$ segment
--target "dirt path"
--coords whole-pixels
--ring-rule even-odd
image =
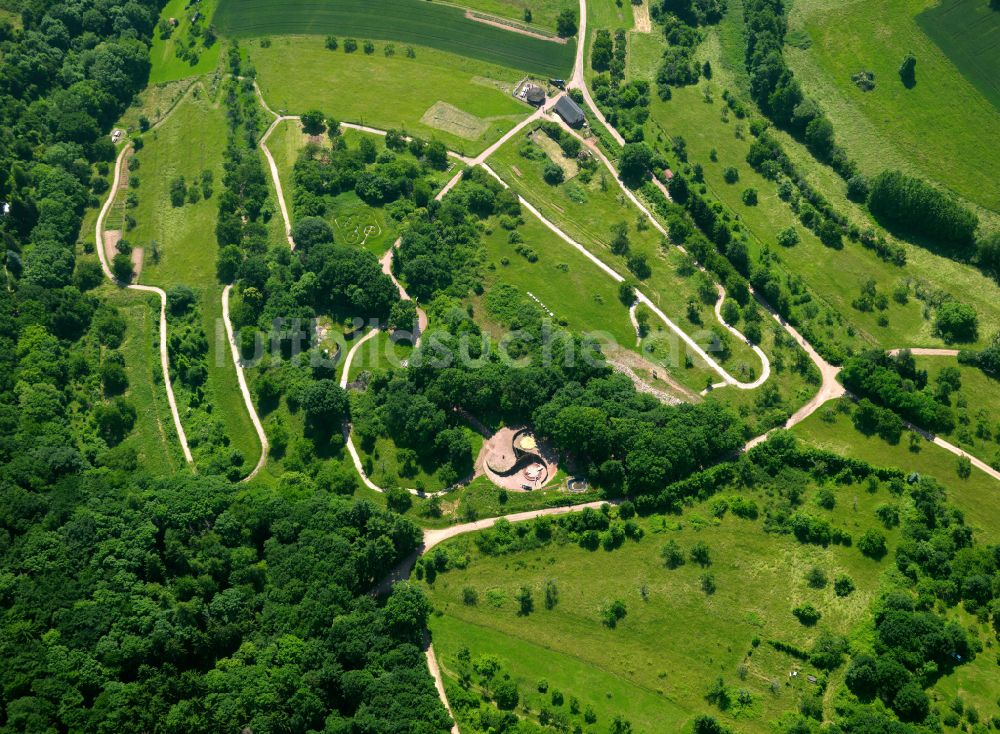
[[[644,0],[638,5],[633,4],[632,8],[634,20],[634,31],[640,33],[652,33],[652,26],[649,11],[649,0]]]
[[[956,349],[934,348],[922,348],[917,347],[913,348],[899,348],[887,350],[887,353],[892,356],[898,356],[901,351],[908,351],[914,356],[938,356],[957,357],[960,351]]]
[[[253,479],[260,471],[266,463],[269,452],[269,442],[253,402],[252,396],[248,387],[243,366],[230,317],[229,300],[232,284],[227,284],[223,291],[222,298],[222,309],[224,323],[233,361],[236,371],[240,390],[250,417],[258,436],[261,446],[260,456],[253,470],[241,481],[247,482]]]
[[[469,10],[466,10],[464,18],[477,22],[485,24],[505,30],[527,36],[564,45],[568,42],[566,39],[556,36],[549,35],[526,28],[522,26],[485,16],[480,15]]]
[[[169,371],[169,356],[167,334],[166,307],[166,294],[162,289],[152,286],[129,284],[124,286],[132,290],[158,294],[161,303],[159,327],[159,346],[164,385],[175,428],[186,462],[193,466],[193,458],[180,417]],[[132,147],[128,143],[120,152],[116,160],[113,182],[105,202],[98,216],[95,227],[96,248],[102,268],[107,278],[114,283],[118,283],[109,266],[105,247],[103,225],[121,185],[124,160]]]
[[[383,256],[380,260],[380,264],[384,273],[389,276],[399,293],[401,299],[407,301],[412,300],[401,283],[397,279],[392,271],[392,265],[395,252],[401,241],[401,238],[396,240],[390,248]],[[418,321],[415,334],[413,334],[413,340],[414,348],[419,346],[420,340],[428,325],[428,318],[424,310],[417,304],[416,309]]]

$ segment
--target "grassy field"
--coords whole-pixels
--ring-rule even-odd
[[[121,445],[136,449],[139,464],[149,471],[151,476],[167,476],[175,474],[185,465],[164,390],[158,345],[159,299],[155,296],[128,291],[107,284],[101,291],[102,299],[118,308],[127,322],[125,337],[121,349],[129,382],[127,397],[137,410],[136,428]]]
[[[217,199],[223,174],[222,158],[226,137],[226,122],[222,110],[201,92],[182,101],[159,129],[146,135],[144,148],[136,156],[141,165],[132,175],[139,177],[138,206],[132,213],[137,223],[136,228],[125,235],[133,245],[144,249],[144,263],[140,282],[165,288],[178,284],[189,285],[198,294],[202,323],[208,341],[206,399],[212,416],[222,421],[232,446],[242,452],[249,466],[253,466],[260,451],[259,442],[237,387],[237,380],[221,318],[221,287],[215,277]],[[198,180],[203,170],[213,171],[215,192],[212,198],[179,207],[170,206],[169,183],[181,174],[188,184]],[[160,256],[154,256],[154,245]]]
[[[725,89],[742,89],[743,80],[733,63],[742,63],[742,44],[736,54],[731,46],[739,42],[737,8],[731,8],[721,26],[711,30],[699,51],[699,59],[710,60],[714,70],[712,82],[675,90],[671,101],[652,100],[649,138],[665,140],[678,134],[685,139],[690,162],[703,165],[706,183],[713,194],[741,219],[751,235],[751,251],[767,245],[789,277],[802,279],[809,287],[818,307],[811,321],[832,340],[843,345],[934,346],[942,344],[932,333],[932,322],[923,314],[923,305],[911,295],[905,305],[890,299],[886,311],[861,312],[850,305],[859,295],[861,285],[870,278],[875,279],[878,292],[891,295],[896,286],[908,280],[927,282],[974,306],[984,320],[1000,319],[997,284],[968,266],[937,256],[925,249],[904,243],[908,264],[902,268],[883,261],[862,246],[846,241],[842,250],[828,249],[800,223],[787,204],[778,198],[776,185],[760,176],[744,161],[752,140],[746,125],[731,115],[723,122],[721,93]],[[843,181],[828,168],[817,165],[805,149],[782,135],[782,144],[808,179],[859,227],[873,224],[865,211],[845,198]],[[787,226],[795,226],[802,242],[788,250],[776,245],[776,234]],[[742,191],[750,187],[758,189],[759,202],[753,208],[742,203]],[[740,180],[735,184],[725,184],[721,172],[730,165],[738,169]],[[710,161],[710,150],[717,150],[718,163]],[[705,102],[706,88],[711,94],[712,103]],[[889,320],[886,326],[879,322],[883,314]],[[742,139],[736,135],[738,125],[742,126]]]
[[[516,230],[523,239],[523,244],[533,249],[539,258],[533,263],[515,251],[515,245],[508,243],[509,232],[493,222],[483,241],[486,251],[487,291],[498,283],[508,283],[534,295],[554,314],[554,320],[581,334],[606,334],[611,342],[633,349],[637,340],[626,310],[618,298],[616,284],[580,253],[556,236],[534,217],[525,212],[524,223]]]
[[[946,0],[940,4],[919,14],[916,18],[918,24],[936,43],[961,73],[1000,111],[1000,56],[997,52],[997,39],[1000,32],[1000,14],[986,4],[973,0]]]
[[[908,437],[893,445],[876,436],[866,436],[855,429],[848,414],[837,409],[842,406],[846,409],[848,401],[842,400],[830,404],[792,429],[794,434],[805,442],[830,451],[857,458],[881,466],[892,466],[935,476],[949,488],[950,501],[964,512],[968,524],[975,528],[982,542],[995,543],[1000,541],[1000,505],[997,501],[1000,484],[975,468],[968,479],[959,479],[957,475],[957,456],[922,439],[916,452],[910,450]]]
[[[522,75],[512,69],[424,47],[415,48],[416,58],[408,58],[399,47],[394,56],[384,56],[385,43],[379,42],[374,55],[365,55],[361,51],[351,54],[325,49],[322,38],[314,36],[275,37],[268,48],[252,41],[248,46],[248,55],[258,71],[258,82],[271,108],[295,115],[316,107],[340,120],[384,128],[403,128],[412,134],[442,140],[450,149],[470,154],[478,153],[530,113],[530,108],[509,94]],[[487,124],[485,131],[475,140],[464,139],[465,130],[435,119],[435,127],[422,121],[426,113],[440,103],[445,103]]]
[[[158,84],[205,74],[216,68],[222,44],[217,40],[206,47],[203,36],[191,34],[193,14],[197,11],[209,19],[215,11],[217,0],[202,0],[199,5],[190,8],[188,0],[170,0],[163,8],[160,17],[169,21],[172,17],[178,21],[168,38],[162,38],[158,30],[154,30],[150,54],[151,67],[149,84]],[[194,51],[186,60],[177,55],[178,50],[190,48]],[[203,29],[208,25],[204,19],[198,24]]]
[[[601,167],[588,183],[577,177],[555,186],[545,183],[542,176],[546,161],[528,159],[518,152],[526,138],[516,136],[495,153],[489,162],[499,175],[566,233],[623,275],[628,274],[625,258],[611,253],[612,225],[624,221],[628,226],[631,251],[645,256],[652,270],[651,276],[641,284],[643,290],[673,319],[704,346],[708,341],[710,328],[718,325],[711,306],[698,299],[695,278],[678,275],[678,270],[683,268],[684,258],[676,249],[663,247],[663,238],[621,192],[611,174]],[[759,361],[746,345],[733,339],[729,358],[721,362],[728,368],[734,369],[742,363],[750,370],[759,370]],[[699,390],[705,387],[705,382],[689,385]],[[686,370],[674,370],[683,380]],[[688,314],[688,302],[693,302],[692,312]],[[637,225],[641,221],[645,228],[641,230]],[[682,354],[680,364],[667,367],[684,365]]]
[[[276,3],[265,0],[222,0],[213,20],[223,34],[239,38],[305,33],[322,35],[353,36],[359,39],[379,39],[426,46],[544,76],[566,76],[573,62],[574,49],[572,45],[540,39],[467,19],[460,8],[417,0],[340,0],[336,3],[312,3],[307,0],[286,0]]]
[[[806,49],[786,47],[786,57],[806,92],[818,102],[833,122],[838,138],[868,175],[889,167],[899,167],[944,185],[969,200],[1000,212],[1000,181],[995,174],[1000,161],[1000,148],[982,143],[1000,138],[1000,113],[947,54],[960,47],[970,56],[983,47],[975,37],[984,32],[985,19],[974,13],[970,5],[977,5],[977,12],[988,14],[986,3],[953,3],[922,18],[925,27],[935,23],[941,35],[963,28],[960,37],[949,35],[943,50],[923,30],[915,17],[932,6],[935,0],[887,0],[879,3],[857,2],[844,3],[827,0],[801,0],[793,5],[789,26],[792,31],[805,31],[813,43]],[[908,51],[917,56],[916,85],[908,90],[900,81],[897,70]],[[864,93],[851,82],[851,75],[864,69],[875,72],[876,90]],[[982,83],[988,68],[982,68],[973,79]],[[996,62],[995,49],[981,57]],[[970,73],[968,65],[960,67]]]
[[[760,522],[731,517],[715,520],[708,505],[699,503],[678,516],[655,516],[638,521],[645,533],[640,541],[627,540],[621,549],[588,551],[575,544],[551,544],[535,550],[492,557],[480,554],[471,536],[459,537],[444,546],[453,558],[470,557],[468,567],[440,574],[426,589],[440,616],[432,615],[430,624],[438,657],[448,678],[455,674],[459,648],[467,647],[474,661],[482,654],[496,654],[510,673],[531,713],[542,708],[566,712],[569,705],[555,706],[537,691],[540,680],[598,714],[595,731],[606,731],[613,714],[623,714],[638,732],[682,731],[696,714],[712,709],[704,694],[720,675],[731,690],[744,689],[751,700],[724,713],[711,712],[742,732],[772,732],[772,722],[813,688],[804,677],[814,669],[757,641],[776,640],[808,650],[822,628],[848,635],[864,620],[890,561],[874,562],[854,548],[801,545],[789,536],[764,533]],[[803,506],[856,536],[876,523],[873,508],[890,498],[885,490],[870,494],[863,486],[835,486],[838,507],[831,511],[819,508],[814,501],[815,486],[807,487]],[[698,540],[708,544],[713,562],[706,570],[691,561],[675,570],[665,570],[659,553],[668,540],[675,540],[685,552]],[[846,572],[858,587],[851,596],[838,598],[830,587],[819,590],[808,587],[804,574],[815,565],[832,578]],[[601,624],[600,607],[611,599],[624,600],[628,614],[614,630]],[[808,600],[824,614],[817,628],[796,623],[790,609]],[[518,615],[515,594],[524,585],[534,593],[534,611],[526,617]],[[543,587],[551,579],[558,588],[558,603],[552,610],[543,608]],[[707,570],[715,577],[716,591],[706,595],[700,588],[700,578]],[[469,586],[477,592],[477,604],[463,604],[463,590]],[[887,533],[892,546],[900,531]],[[796,679],[788,678],[791,670],[802,671]],[[697,630],[697,634],[677,634],[682,630]],[[767,502],[762,491],[754,499]]]
[[[628,51],[626,69],[626,77],[628,81],[634,81],[643,80],[654,83],[666,44],[665,40],[658,28],[654,28],[652,33],[629,32],[627,41]]]
[[[948,434],[942,434],[948,441],[954,443],[989,464],[1000,465],[1000,386],[1000,382],[974,367],[959,365],[956,358],[942,357],[916,357],[918,367],[927,370],[930,384],[934,386],[942,370],[947,367],[957,367],[961,375],[961,388],[951,395],[951,404],[955,409],[958,420],[955,430]]]
[[[556,19],[560,12],[567,9],[577,11],[578,3],[574,0],[456,0],[455,4],[477,11],[510,19],[524,23],[525,10],[530,10],[532,17],[531,24],[552,32],[556,30]]]

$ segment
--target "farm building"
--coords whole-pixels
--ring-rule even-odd
[[[540,87],[535,85],[530,85],[527,90],[525,98],[528,103],[536,107],[540,106],[544,103],[546,98],[544,90]]]
[[[581,108],[568,96],[563,95],[557,102],[555,106],[555,111],[566,123],[572,127],[579,127],[585,122],[585,117]]]

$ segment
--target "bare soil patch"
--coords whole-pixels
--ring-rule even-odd
[[[632,6],[634,21],[634,31],[642,33],[651,33],[652,27],[649,11],[648,0],[644,0],[641,4]]]

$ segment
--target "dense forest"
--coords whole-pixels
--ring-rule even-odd
[[[92,291],[103,279],[90,242],[76,243],[83,214],[108,189],[107,178],[116,152],[107,132],[149,75],[149,39],[159,8],[151,2],[25,3],[22,31],[5,26],[0,38],[0,200],[10,207],[0,219],[6,287],[0,289],[0,685],[0,730],[124,732],[301,731],[446,732],[451,722],[437,698],[421,650],[428,607],[420,593],[403,584],[381,604],[367,595],[372,583],[414,549],[421,535],[410,522],[362,502],[340,499],[302,474],[288,473],[277,487],[234,492],[229,482],[212,476],[150,478],[134,452],[119,445],[137,419],[119,349],[128,329],[122,316]],[[263,249],[258,218],[267,187],[236,130],[254,137],[245,115],[235,121],[219,227],[220,244],[238,247],[237,267],[252,275],[251,259]],[[170,293],[171,312],[184,313],[190,299],[181,291]],[[198,364],[182,366],[195,382]],[[243,178],[266,188],[235,186]]]

